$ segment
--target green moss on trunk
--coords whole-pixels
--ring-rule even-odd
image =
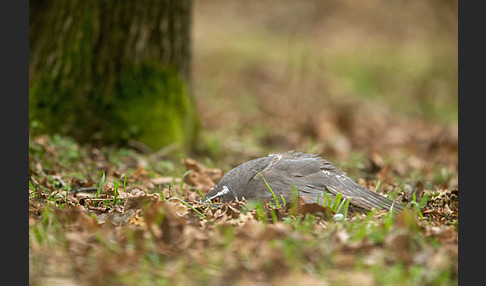
[[[110,130],[110,137],[117,137],[117,133],[122,140],[136,138],[152,148],[158,148],[175,142],[183,146],[188,147],[194,143],[198,128],[198,120],[190,97],[187,92],[183,82],[174,70],[159,67],[153,64],[147,63],[128,69],[118,78],[115,90],[117,97],[112,106],[116,121],[112,124],[120,123],[124,128]]]
[[[52,80],[45,76],[37,77],[30,90],[30,119],[42,122],[46,132],[67,134],[82,142],[121,143],[125,143],[130,139],[138,140],[155,150],[167,145],[175,143],[187,148],[192,147],[198,133],[198,118],[193,104],[183,81],[174,70],[152,63],[147,62],[126,68],[119,75],[112,87],[100,86],[89,94],[81,94],[76,85],[67,85],[60,81]],[[94,102],[86,102],[85,98],[91,98]]]

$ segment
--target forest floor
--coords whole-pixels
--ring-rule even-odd
[[[396,216],[384,211],[375,211],[368,214],[348,213],[345,221],[333,219],[336,208],[299,205],[289,209],[272,205],[243,202],[232,203],[216,208],[200,205],[199,198],[222,177],[223,170],[207,167],[190,158],[184,159],[184,164],[139,153],[130,149],[100,148],[85,148],[64,137],[39,135],[30,140],[29,229],[29,274],[32,285],[208,285],[347,285],[456,285],[458,276],[458,203],[457,172],[429,158],[416,156],[402,164],[383,163],[379,155],[375,155],[361,170],[371,178],[352,176],[364,185],[409,206],[407,210]],[[405,177],[417,171],[427,173],[430,178],[410,185],[398,179],[397,173],[403,173]],[[438,145],[429,152],[436,153]]]
[[[369,1],[359,4],[354,1],[309,1],[305,6],[290,0],[275,8],[266,1],[195,1],[193,90],[201,119],[202,134],[195,152],[182,153],[174,146],[148,153],[135,148],[81,146],[67,137],[43,134],[41,124],[31,124],[29,140],[29,278],[32,285],[458,285],[458,138],[457,115],[457,19],[452,8],[413,0],[409,5],[390,4],[382,10],[383,2]],[[378,210],[365,214],[348,212],[345,220],[336,220],[334,206],[312,207],[300,204],[285,208],[265,203],[239,202],[213,208],[199,204],[200,198],[230,169],[250,159],[292,149],[317,154],[330,161],[359,183],[407,206],[399,216]]]

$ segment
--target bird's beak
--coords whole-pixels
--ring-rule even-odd
[[[212,204],[206,197],[202,197],[204,198],[200,199],[199,203],[202,205],[212,205]]]

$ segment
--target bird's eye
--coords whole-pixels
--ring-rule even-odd
[[[220,199],[221,198],[217,197],[213,199],[212,198],[212,203],[220,203]]]

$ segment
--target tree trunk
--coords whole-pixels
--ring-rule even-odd
[[[191,0],[95,0],[31,0],[29,10],[29,118],[41,122],[46,132],[67,134],[82,142],[123,143],[130,139],[138,140],[154,149],[173,143],[188,147],[194,142],[198,128],[198,120],[195,112],[194,101],[189,92],[191,58],[190,54]]]

